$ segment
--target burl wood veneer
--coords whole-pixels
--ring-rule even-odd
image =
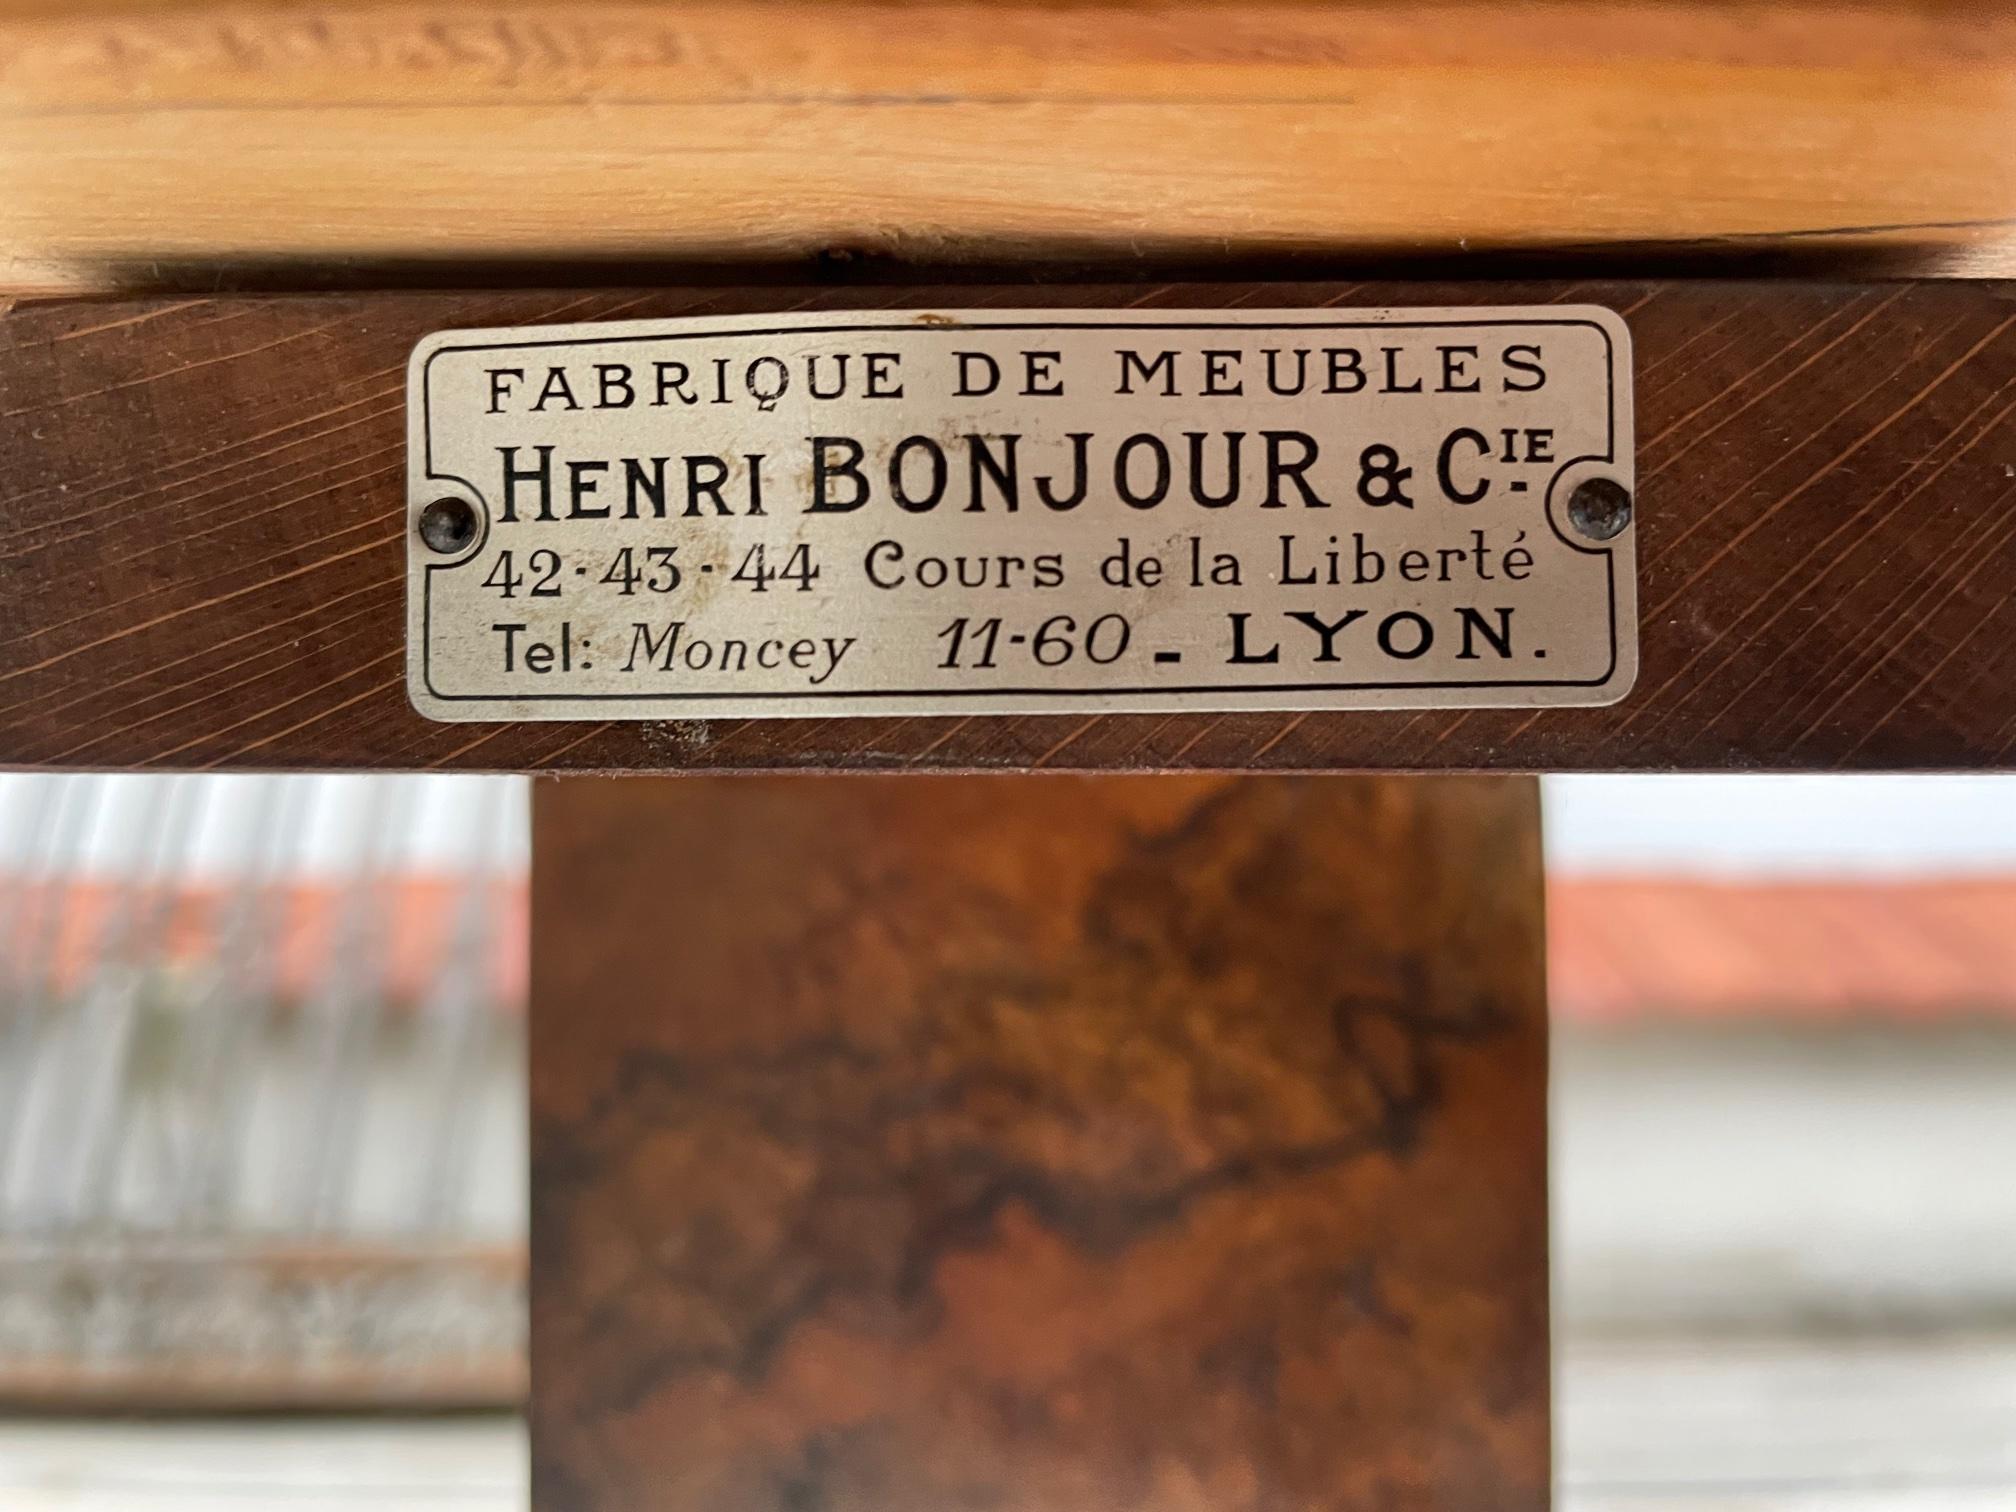
[[[1542,972],[1534,788],[1509,779],[1034,777],[580,781],[541,784],[535,810],[533,1432],[537,1512],[1259,1512],[1265,1508],[1517,1512],[1546,1506],[1549,1456]]]

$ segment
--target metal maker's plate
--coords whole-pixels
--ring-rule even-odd
[[[408,681],[415,707],[442,721],[1589,705],[1620,699],[1637,670],[1630,335],[1608,309],[1550,306],[1511,309],[945,312],[787,315],[442,332],[419,344],[409,370]]]

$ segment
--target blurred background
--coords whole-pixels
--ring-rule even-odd
[[[177,1507],[515,1509],[524,1505],[524,1063],[527,783],[510,777],[0,776],[0,1506],[15,1512],[122,1512]],[[1568,1509],[1975,1509],[2016,1505],[2016,781],[1998,778],[1565,778],[1547,780],[1560,1467]]]

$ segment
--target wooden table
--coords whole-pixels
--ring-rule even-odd
[[[1998,6],[1676,4],[700,4],[671,11],[603,4],[11,5],[0,22],[0,305],[0,574],[0,763],[41,766],[539,771],[535,820],[533,1422],[540,1509],[1520,1508],[1549,1500],[1544,1039],[1537,798],[1531,779],[1340,773],[2001,767],[2016,744],[2016,297],[2016,23]],[[403,357],[441,327],[791,308],[1543,303],[1575,299],[1621,311],[1637,345],[1643,674],[1612,709],[438,726],[402,693]]]

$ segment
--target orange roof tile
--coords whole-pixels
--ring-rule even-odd
[[[1923,880],[1763,881],[1579,877],[1551,881],[1548,892],[1550,994],[1558,1016],[1599,1023],[1652,1017],[1725,1018],[1744,1016],[1817,1019],[1859,1016],[1886,1020],[2016,1015],[2016,877]]]

